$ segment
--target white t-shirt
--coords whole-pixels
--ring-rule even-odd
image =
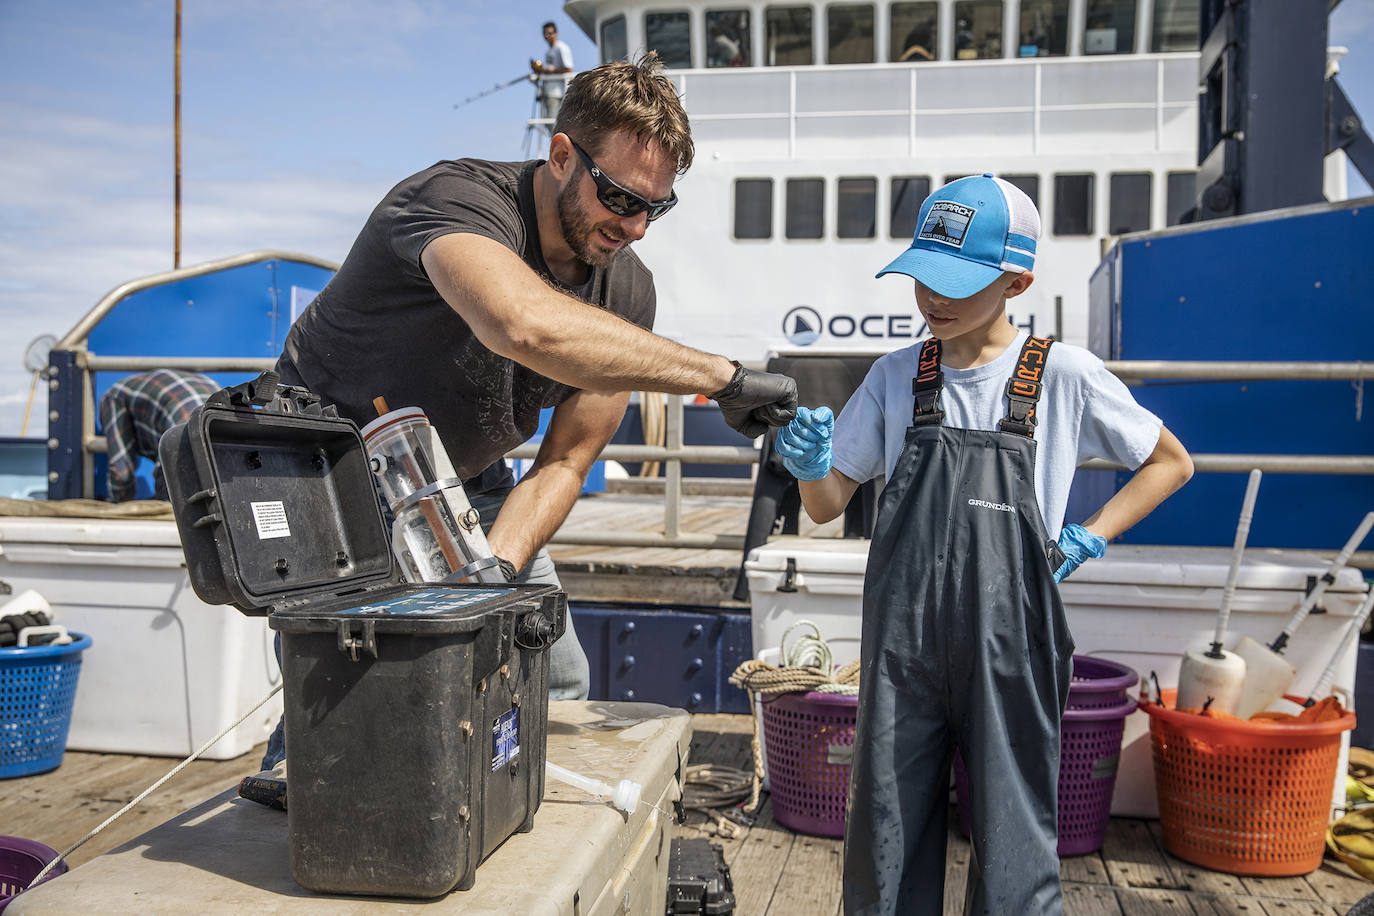
[[[552,46],[548,46],[544,56],[544,65],[545,69],[573,68],[572,52],[566,43],[559,39]],[[546,73],[541,76],[541,83],[545,97],[550,98],[563,97],[565,84],[570,74],[562,73]]]
[[[1042,394],[1037,406],[1035,492],[1050,538],[1059,537],[1075,467],[1092,458],[1106,459],[1135,470],[1155,450],[1162,424],[1159,418],[1137,404],[1124,383],[1107,371],[1101,359],[1084,349],[1056,341],[1050,348],[1042,381]],[[890,479],[902,449],[914,408],[913,384],[921,342],[879,358],[836,419],[832,449],[834,467],[860,484],[874,478]],[[1015,342],[993,361],[968,370],[943,366],[944,384],[940,399],[946,427],[995,431],[1008,410],[1005,389],[1027,335],[1021,331]]]

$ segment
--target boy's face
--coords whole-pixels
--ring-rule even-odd
[[[1033,280],[1033,274],[1028,271],[1020,274],[1006,273],[976,294],[960,299],[945,297],[926,286],[918,280],[914,281],[917,305],[933,337],[946,341],[972,334],[984,334],[1000,322],[1006,322],[1005,300],[1023,292]]]

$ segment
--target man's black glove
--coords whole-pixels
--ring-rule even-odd
[[[751,439],[756,438],[766,432],[769,427],[785,426],[795,417],[798,400],[796,384],[792,378],[780,374],[752,371],[736,364],[736,370],[727,386],[708,396],[719,404],[723,418],[732,428]]]

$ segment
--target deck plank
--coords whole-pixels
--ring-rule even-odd
[[[777,824],[772,820],[772,805],[770,800],[764,802],[758,824],[752,827],[730,863],[735,890],[737,916],[765,916],[776,890],[797,835]]]
[[[1061,882],[1069,882],[1103,885],[1111,884],[1110,875],[1100,853],[1096,852],[1085,855],[1061,858]]]
[[[1176,889],[1160,889],[1124,887],[1114,889],[1123,916],[1195,916],[1195,912],[1186,893]]]
[[[1113,884],[1124,888],[1178,889],[1184,885],[1165,859],[1162,849],[1158,848],[1145,821],[1115,818],[1109,821],[1105,837],[1102,855]]]
[[[790,853],[779,877],[778,885],[767,912],[767,916],[798,916],[802,914],[836,913],[841,890],[841,866],[843,846],[842,840],[808,836],[797,836],[793,844]]]
[[[1307,900],[1319,903],[1320,898],[1315,889],[1302,877],[1279,877],[1275,878],[1257,877],[1241,877],[1241,881],[1247,893],[1260,897],[1271,898],[1281,898],[1289,900]]]
[[[963,911],[971,849],[969,841],[962,836],[955,825],[958,817],[952,805],[948,817],[949,828],[947,833],[946,866],[943,895],[942,916],[959,916]]]
[[[1063,908],[1065,916],[1120,916],[1122,909],[1112,888],[1100,885],[1073,883],[1063,885]]]
[[[1351,905],[1364,897],[1374,893],[1374,883],[1356,876],[1343,865],[1337,865],[1327,860],[1320,869],[1306,876],[1307,883],[1317,894],[1320,900],[1343,911]]]

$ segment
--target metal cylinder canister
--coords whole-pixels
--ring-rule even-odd
[[[439,438],[422,410],[414,406],[388,411],[361,429],[372,470],[395,519],[392,529],[392,548],[408,580],[415,582],[468,582],[501,583],[505,580],[488,545],[476,510],[471,506]]]

